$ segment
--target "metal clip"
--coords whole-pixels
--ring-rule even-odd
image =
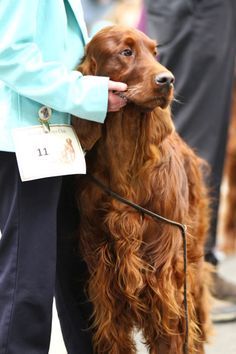
[[[38,113],[39,117],[39,120],[42,125],[43,129],[44,129],[45,133],[49,133],[50,131],[49,119],[50,119],[52,115],[52,109],[46,106],[42,106],[44,107],[41,107]]]

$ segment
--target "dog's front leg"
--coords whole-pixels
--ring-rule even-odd
[[[109,244],[105,242],[100,245],[96,251],[96,265],[94,265],[94,270],[90,277],[88,286],[89,297],[93,304],[94,310],[93,324],[94,326],[94,337],[93,339],[95,352],[99,354],[135,354],[136,352],[132,334],[132,317],[129,313],[129,307],[126,299],[120,290],[117,279],[117,274],[112,259],[113,258]]]

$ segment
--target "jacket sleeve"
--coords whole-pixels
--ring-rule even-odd
[[[70,70],[61,62],[57,61],[44,61],[39,47],[35,44],[34,39],[35,26],[38,6],[41,0],[19,0],[15,1],[7,0],[0,0],[0,80],[19,94],[59,111],[69,113],[79,117],[100,122],[104,121],[107,112],[108,92],[108,77],[84,76],[79,72]]]

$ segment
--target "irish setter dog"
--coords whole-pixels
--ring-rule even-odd
[[[86,151],[87,175],[78,177],[78,190],[77,197],[81,218],[78,234],[82,256],[88,267],[88,295],[93,305],[94,351],[99,354],[136,354],[135,342],[133,338],[134,329],[141,331],[150,354],[163,354],[204,353],[204,345],[209,330],[208,309],[208,271],[204,263],[203,248],[208,221],[208,200],[202,177],[202,162],[176,133],[171,118],[170,105],[173,98],[173,75],[156,60],[157,44],[143,33],[133,28],[118,25],[105,28],[96,34],[87,46],[84,58],[78,69],[85,75],[95,75],[108,76],[113,80],[127,83],[128,89],[124,94],[128,104],[119,112],[108,113],[104,124],[74,118],[74,126],[82,145]],[[179,223],[187,225],[187,275],[184,270],[183,234],[180,228],[141,212],[110,195],[108,189],[148,210]],[[187,311],[185,307],[184,284],[187,277]],[[103,189],[100,183],[107,189]]]

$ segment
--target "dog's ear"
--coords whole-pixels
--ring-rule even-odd
[[[74,128],[82,146],[83,150],[91,150],[94,145],[101,136],[102,130],[102,124],[77,117],[73,116],[72,119],[72,124]],[[83,75],[96,75],[97,65],[95,59],[89,55],[87,51],[87,46],[85,49],[85,55],[80,63],[76,69],[76,70],[80,71]]]
[[[101,137],[102,131],[102,124],[96,122],[83,119],[76,117],[72,117],[72,124],[80,141],[82,148],[87,151],[91,150],[94,145],[99,139]]]
[[[96,75],[97,69],[97,65],[96,61],[93,57],[87,56],[85,56],[82,61],[78,66],[78,67],[75,69],[79,71],[84,75]]]

